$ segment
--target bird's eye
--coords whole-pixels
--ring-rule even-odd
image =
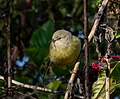
[[[60,37],[57,39],[60,40],[62,38]]]

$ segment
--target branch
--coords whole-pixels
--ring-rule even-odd
[[[90,33],[88,37],[88,41],[90,42],[90,41],[94,35],[96,31],[99,24],[101,18],[104,12],[103,12],[107,5],[108,1],[109,0],[103,0],[102,4],[98,11],[98,12],[95,17],[96,17],[96,18],[93,25]]]
[[[15,80],[12,80],[12,84],[14,84],[18,86],[30,89],[43,91],[53,93],[58,93],[58,91],[54,91],[50,89],[40,87],[26,84],[19,82]],[[2,76],[0,76],[0,79],[4,80],[4,77]]]
[[[90,33],[88,37],[88,42],[90,42],[90,41],[94,35],[96,31],[99,24],[101,18],[103,14],[103,12],[106,6],[107,6],[108,0],[103,0],[101,7],[99,9],[97,14],[98,16],[95,20],[92,28]],[[83,53],[80,53],[80,55],[74,67],[73,71],[74,71],[71,75],[67,88],[67,90],[65,94],[64,99],[68,99],[68,98],[71,93],[70,94],[70,89],[72,90],[72,87],[71,89],[70,87],[71,83],[73,86],[73,83],[77,74],[78,68],[79,70],[80,60],[83,55]],[[85,45],[84,43],[83,50]]]
[[[72,84],[73,85],[74,80],[76,76],[78,69],[79,69],[80,61],[78,61],[75,65],[71,76],[68,84],[67,90],[65,94],[64,99],[70,99],[68,98],[71,93],[72,89],[70,88]],[[70,91],[70,89],[71,89],[71,90]]]
[[[12,84],[16,85],[20,87],[26,88],[34,90],[47,92],[56,94],[60,94],[64,95],[65,94],[60,91],[56,91],[46,88],[35,86],[22,83],[15,80],[12,80]],[[75,95],[73,96],[76,98],[84,99],[84,97],[83,96]],[[0,75],[0,79],[3,80],[4,80],[4,77]]]

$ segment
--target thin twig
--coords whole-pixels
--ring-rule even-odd
[[[85,38],[84,43],[85,41],[84,45],[85,43],[85,63],[84,67],[85,71],[85,99],[89,99],[89,91],[88,82],[89,84],[88,75],[88,43],[87,34],[88,30],[87,29],[88,25],[87,22],[88,24],[87,17],[87,0],[84,0],[84,32]]]
[[[12,87],[11,86],[11,75],[10,77],[11,73],[11,55],[10,51],[11,53],[10,48],[10,27],[9,20],[8,18],[8,23],[6,35],[7,37],[7,56],[8,70],[8,88]]]
[[[10,44],[10,11],[8,10],[6,13],[5,24],[6,22],[6,31],[7,45],[7,66],[6,71],[7,69],[7,75],[6,73],[7,76],[5,84],[6,82],[6,86],[4,86],[8,89],[6,90],[8,95],[11,96],[12,95],[11,91],[12,83],[11,85],[12,80],[11,76],[12,78],[12,75],[11,68],[12,70],[11,65],[11,53],[10,49],[11,51]],[[9,7],[10,1],[8,0],[6,0],[6,2],[8,6],[7,10],[8,9],[9,9]]]

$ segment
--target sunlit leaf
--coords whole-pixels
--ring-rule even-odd
[[[120,38],[120,34],[119,33],[116,37],[116,38]]]
[[[105,78],[106,76],[104,71],[103,73],[101,73],[97,81],[93,84],[92,89],[92,99],[99,99],[101,97],[105,98]],[[116,83],[116,81],[117,80],[113,79],[113,74],[115,73],[119,74],[117,72],[118,69],[116,69],[120,67],[120,63],[118,62],[113,66],[115,67],[111,68],[110,75],[111,75],[110,80],[110,91],[111,93],[114,92]]]
[[[102,74],[94,84],[93,83],[92,90],[92,99],[97,99],[99,97],[100,93],[103,89],[105,85],[105,73],[102,73]]]

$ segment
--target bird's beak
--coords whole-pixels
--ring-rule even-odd
[[[52,42],[54,42],[60,39],[58,38],[56,39],[52,39]]]
[[[54,42],[57,40],[53,39],[50,41]]]

